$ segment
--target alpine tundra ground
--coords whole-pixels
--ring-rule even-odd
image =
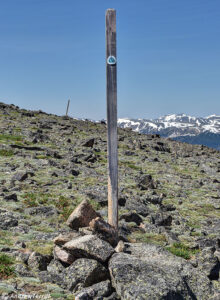
[[[106,126],[104,122],[96,123],[48,114],[41,111],[28,111],[15,106],[0,103],[0,280],[0,294],[7,299],[12,299],[16,294],[45,296],[49,298],[74,299],[76,290],[67,288],[66,284],[60,284],[54,279],[45,276],[50,272],[48,267],[53,257],[54,238],[61,234],[66,234],[72,230],[64,223],[75,207],[86,198],[94,208],[107,221],[107,143]],[[119,171],[119,237],[127,244],[135,258],[133,262],[137,270],[137,253],[142,253],[150,260],[160,248],[161,259],[189,266],[201,277],[196,279],[202,285],[206,279],[210,289],[201,288],[201,292],[177,292],[169,294],[172,287],[167,284],[167,298],[154,297],[141,293],[133,274],[130,285],[124,290],[126,286],[123,276],[117,273],[118,266],[124,258],[114,254],[109,264],[110,295],[87,299],[132,299],[132,292],[136,299],[207,299],[219,295],[220,241],[220,152],[207,147],[177,142],[154,135],[139,134],[127,129],[118,129]],[[36,269],[28,261],[28,255],[34,252],[44,257],[44,267]],[[146,269],[143,277],[139,281],[146,279]],[[154,288],[160,290],[159,282]],[[41,272],[46,272],[43,281]],[[155,291],[151,295],[158,295]]]

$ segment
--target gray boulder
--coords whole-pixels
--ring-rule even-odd
[[[199,299],[201,300],[210,299],[210,296],[214,293],[212,285],[207,277],[202,271],[198,271],[192,267],[190,263],[181,258],[175,256],[158,246],[147,244],[126,244],[128,253],[118,253],[113,255],[109,263],[109,268],[113,287],[115,287],[117,294],[123,299],[129,300],[138,299],[160,300],[165,299],[170,300]]]
[[[214,248],[216,247],[207,247],[200,253],[199,253],[197,261],[198,261],[199,269],[200,269],[208,276],[210,280],[217,280],[219,279],[220,267],[220,263],[218,257],[214,255],[216,249]]]
[[[155,189],[157,186],[153,179],[151,175],[143,175],[139,177],[137,181],[138,181],[138,187],[142,190]]]
[[[25,209],[25,211],[27,214],[34,215],[40,215],[48,217],[55,215],[59,214],[58,213],[57,209],[52,206],[39,206],[37,207],[33,207]]]
[[[62,264],[62,263],[54,259],[52,260],[51,261],[47,267],[47,269],[48,273],[53,274],[60,274],[64,272],[65,271],[65,267]]]
[[[88,300],[103,299],[103,297],[107,297],[111,295],[112,291],[112,287],[110,281],[108,280],[98,283],[93,285],[80,291],[80,292],[75,295],[76,296],[76,300]]]
[[[6,195],[4,198],[5,201],[13,201],[17,202],[18,201],[17,194],[15,193],[11,193],[13,194]]]
[[[64,286],[64,276],[65,268],[60,261],[54,259],[53,258],[47,267],[47,271],[42,271],[38,273],[38,276],[42,282],[48,282],[55,283],[62,286],[63,284]]]
[[[6,210],[1,210],[0,208],[0,229],[4,230],[8,230],[11,227],[16,227],[18,224],[18,218],[12,213]]]
[[[83,143],[83,146],[86,147],[91,147],[92,148],[94,144],[95,140],[96,139],[93,138],[89,139]]]
[[[64,274],[63,272],[64,279],[64,283],[66,287],[68,290],[76,292],[81,290],[82,288],[91,286],[92,285],[101,281],[108,279],[109,275],[108,271],[105,267],[95,260],[91,259],[88,259],[82,258],[77,260],[67,268],[66,268]]]
[[[86,236],[79,237],[70,241],[63,245],[63,249],[70,253],[73,257],[78,258],[86,257],[87,258],[92,258],[97,260],[101,262],[104,262],[108,260],[110,256],[114,253],[114,249],[110,244],[94,235],[84,235]]]

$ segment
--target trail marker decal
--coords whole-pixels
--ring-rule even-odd
[[[112,65],[116,65],[116,58],[113,56],[109,56],[107,60],[107,64]]]

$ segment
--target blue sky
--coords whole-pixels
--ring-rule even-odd
[[[214,0],[76,0],[0,0],[0,102],[13,103],[26,109],[39,109],[60,115],[64,114],[68,98],[71,98],[70,109],[70,114],[75,117],[85,117],[95,119],[101,119],[106,117],[105,83],[105,9],[114,7],[117,11],[118,81],[118,117],[149,118],[154,118],[171,113],[184,113],[196,116],[206,116],[212,114],[220,114],[220,1]]]

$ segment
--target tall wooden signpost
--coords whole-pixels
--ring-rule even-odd
[[[108,141],[108,221],[117,231],[118,227],[118,152],[117,129],[117,70],[116,47],[116,11],[113,9],[108,9],[106,12],[106,78],[106,86],[107,108],[107,119]]]

